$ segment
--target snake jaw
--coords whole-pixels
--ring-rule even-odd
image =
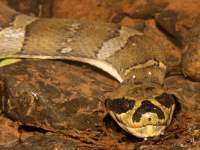
[[[133,128],[125,126],[122,124],[120,125],[119,123],[119,127],[120,126],[125,130],[133,135],[134,135],[141,138],[155,137],[160,135],[164,133],[164,129],[165,130],[167,126],[163,125],[164,126],[153,125],[149,125],[142,127],[137,128]]]
[[[109,112],[112,117],[117,123],[120,127],[129,133],[130,133],[135,136],[141,138],[155,137],[156,136],[163,135],[164,131],[167,127],[167,125],[148,125],[140,127],[133,127],[129,126],[126,124],[120,121],[118,117],[112,112]]]
[[[164,133],[164,131],[166,128],[166,126],[162,125],[164,126],[147,125],[147,126],[139,128],[132,128],[126,127],[128,132],[130,132],[132,134],[137,136],[138,137],[146,138],[149,137],[153,137],[158,136]]]

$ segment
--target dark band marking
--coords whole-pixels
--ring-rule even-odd
[[[21,49],[20,54],[26,54],[26,50],[25,52],[27,46],[27,42],[29,39],[31,35],[31,29],[33,25],[40,21],[40,19],[37,19],[31,22],[31,23],[26,25],[25,28],[25,32],[23,44]]]
[[[175,96],[174,96],[170,94],[163,93],[163,94],[155,98],[159,103],[168,108],[169,108],[173,105],[175,104]]]
[[[144,102],[143,100],[141,107],[138,108],[133,115],[133,122],[139,122],[143,114],[150,112],[155,113],[156,113],[159,119],[164,119],[165,117],[163,111],[158,107],[151,103],[150,101],[146,100]]]
[[[134,107],[135,103],[135,102],[134,100],[130,100],[123,98],[119,99],[115,99],[113,100],[107,99],[106,102],[106,107],[110,110],[116,113],[121,114],[119,113],[124,113],[128,111]]]

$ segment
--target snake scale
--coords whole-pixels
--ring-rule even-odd
[[[113,76],[120,84],[104,102],[109,113],[119,126],[128,132],[138,137],[144,138],[149,137],[158,136],[162,134],[171,121],[175,107],[175,98],[173,95],[166,93],[163,87],[163,83],[166,72],[166,68],[164,52],[160,46],[151,39],[147,37],[142,33],[132,28],[106,23],[80,21],[61,19],[38,18],[25,15],[17,12],[0,3],[0,59],[19,58],[50,59],[59,59],[77,61],[92,65],[101,69]]]

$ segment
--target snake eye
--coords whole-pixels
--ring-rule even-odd
[[[116,113],[121,114],[119,113],[124,113],[128,111],[134,107],[135,103],[135,102],[136,101],[123,98],[119,98],[121,99],[112,99],[114,100],[108,99],[106,101],[106,107],[110,110]]]
[[[155,99],[161,104],[168,108],[169,108],[173,105],[175,104],[175,100],[176,100],[175,96],[171,94],[164,93],[161,95],[156,97]]]

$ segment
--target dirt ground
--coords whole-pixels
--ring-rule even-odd
[[[167,60],[168,71],[165,83],[166,89],[177,96],[177,103],[176,112],[170,126],[162,137],[145,140],[133,136],[120,129],[106,112],[104,101],[107,94],[119,84],[114,79],[102,71],[87,65],[73,62],[42,60],[26,60],[0,69],[0,150],[23,150],[27,149],[46,150],[73,150],[78,149],[83,150],[87,149],[98,150],[102,149],[109,150],[113,149],[126,150],[200,150],[200,60],[200,51],[199,47],[200,41],[200,24],[200,0],[194,0],[122,0],[120,1],[114,0],[28,0],[0,0],[18,11],[31,15],[42,17],[51,17],[98,21],[111,22],[136,28],[155,40],[164,48]]]

